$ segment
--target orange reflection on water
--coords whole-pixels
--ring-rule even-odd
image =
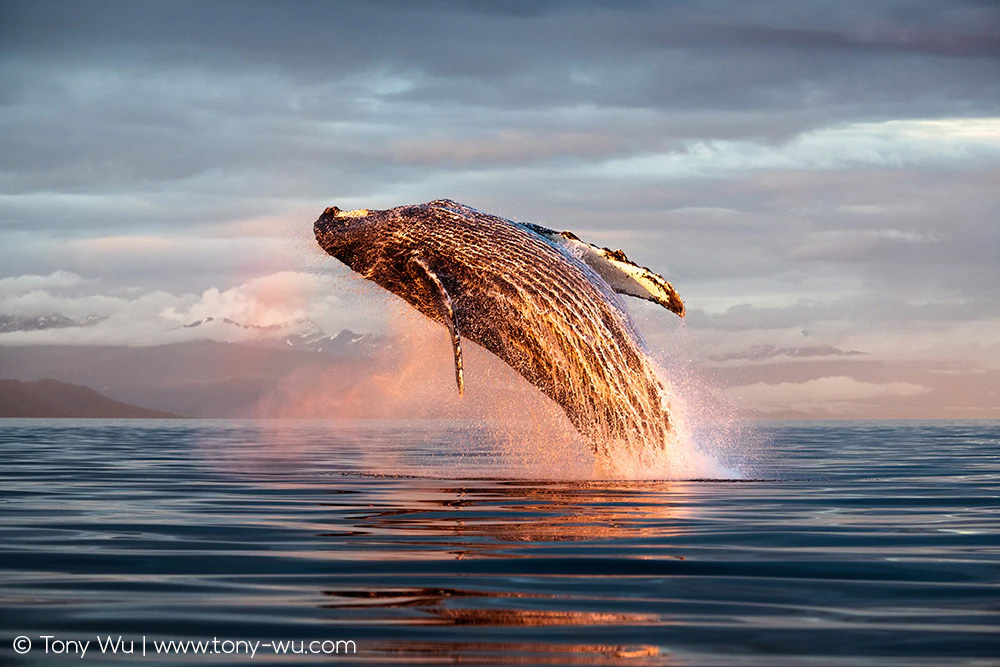
[[[420,588],[414,589],[352,590],[327,590],[322,593],[333,601],[320,605],[326,608],[344,609],[359,608],[397,608],[404,607],[417,608],[435,617],[444,625],[527,626],[614,625],[626,623],[636,625],[661,623],[661,616],[653,614],[591,612],[559,610],[502,608],[451,608],[446,605],[451,600],[483,598],[488,599],[557,599],[554,595],[509,592],[477,591],[449,588]]]
[[[678,665],[680,660],[651,643],[619,644],[615,640],[653,642],[671,637],[667,628],[677,624],[665,605],[658,608],[617,595],[613,578],[627,573],[638,559],[682,559],[674,550],[675,538],[686,531],[694,506],[692,485],[678,482],[616,481],[443,480],[426,478],[338,474],[289,478],[259,474],[278,470],[283,458],[291,467],[332,454],[311,441],[287,448],[251,447],[249,451],[262,453],[251,483],[283,492],[267,499],[266,511],[254,511],[251,523],[289,532],[281,554],[307,562],[318,573],[314,588],[301,599],[317,605],[329,622],[384,627],[387,637],[396,629],[410,628],[399,641],[365,641],[366,661],[393,664],[515,665],[520,664],[596,665],[609,664]],[[427,561],[504,559],[500,567],[484,562],[423,566]],[[263,427],[260,438],[280,444],[286,438]],[[574,569],[574,559],[595,557],[600,561]],[[408,641],[417,628],[423,641]],[[238,463],[240,447],[230,452]],[[596,586],[589,578],[595,576],[604,581]],[[356,461],[360,452],[351,451],[349,458]],[[365,560],[380,566],[366,568]]]
[[[670,667],[682,664],[670,656],[660,652],[658,647],[650,645],[578,644],[478,642],[446,642],[408,641],[382,644],[375,643],[366,647],[370,652],[384,654],[393,661],[410,661],[428,664],[501,665],[592,665],[625,664],[641,667]]]
[[[388,531],[425,539],[429,546],[435,537],[490,537],[490,541],[469,541],[466,548],[454,552],[462,556],[475,555],[498,556],[494,553],[510,542],[544,544],[572,542],[630,540],[668,537],[681,533],[681,521],[689,517],[691,505],[685,502],[678,485],[664,482],[575,482],[541,483],[512,481],[485,483],[481,486],[441,488],[430,498],[425,491],[419,505],[409,501],[405,507],[387,508],[358,518],[354,528],[384,534]]]
[[[410,606],[429,607],[440,605],[449,599],[468,598],[542,598],[553,597],[548,595],[513,592],[472,591],[455,588],[388,588],[377,590],[363,589],[359,590],[349,589],[323,591],[323,595],[333,599],[323,607],[345,609],[349,608],[406,607]]]

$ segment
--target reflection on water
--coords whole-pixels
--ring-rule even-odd
[[[997,498],[1000,425],[993,423],[775,425],[769,427],[775,455],[758,470],[759,481],[618,482],[488,477],[486,470],[512,470],[474,425],[374,423],[359,426],[300,423],[204,422],[54,422],[9,420],[0,429],[5,464],[0,469],[0,626],[15,634],[1,637],[0,659],[10,664],[47,664],[44,656],[18,657],[8,650],[13,636],[120,634],[176,638],[351,639],[359,646],[351,661],[387,664],[874,665],[988,665],[1000,652],[1000,547]],[[213,656],[212,664],[246,663],[247,657]]]
[[[448,664],[455,664],[446,659],[458,655],[463,656],[458,664],[479,665],[591,665],[626,664],[638,667],[654,666],[661,667],[681,664],[662,654],[656,646],[643,645],[625,646],[590,644],[508,643],[494,642],[456,642],[446,647],[429,642],[400,642],[393,646],[378,649],[380,653],[408,664],[440,664],[443,658]]]
[[[468,486],[445,486],[425,491],[422,499],[405,507],[386,509],[356,517],[356,527],[381,534],[391,531],[415,532],[429,538],[439,536],[474,538],[473,542],[490,556],[502,555],[510,542],[520,543],[518,549],[544,549],[554,542],[587,542],[656,539],[657,550],[669,545],[661,540],[676,533],[687,508],[679,501],[684,491],[673,489],[672,483],[576,482],[571,484],[551,482],[541,485],[529,482],[501,481],[488,484],[472,484]],[[476,554],[479,548],[458,552],[459,557]],[[429,513],[427,509],[442,510]]]
[[[446,647],[428,642],[400,642],[396,646],[380,649],[383,654],[403,661],[436,664],[449,657],[463,656],[459,664],[482,665],[590,665],[625,664],[641,667],[652,666],[661,667],[681,664],[662,654],[656,646],[624,646],[591,644],[505,643],[486,643],[456,642]]]

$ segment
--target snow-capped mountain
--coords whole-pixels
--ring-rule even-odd
[[[336,356],[366,356],[378,346],[379,342],[376,337],[370,334],[358,334],[346,328],[333,336],[328,334],[317,328],[311,331],[304,331],[284,338],[283,343],[290,348],[332,354]]]
[[[56,313],[49,313],[44,315],[34,316],[0,315],[0,333],[8,333],[22,331],[37,331],[51,329],[91,326],[107,318],[95,316],[88,316],[84,318],[75,319]]]
[[[235,331],[251,334],[240,342],[251,345],[322,353],[340,357],[359,357],[368,356],[384,342],[381,337],[371,334],[358,333],[345,329],[336,334],[328,334],[317,324],[310,320],[299,320],[265,326],[244,324],[227,318],[210,317],[183,325],[178,328],[189,329],[204,329],[207,338],[214,338],[221,335],[228,338],[227,333]]]

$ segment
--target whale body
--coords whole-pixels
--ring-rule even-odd
[[[465,337],[494,354],[559,405],[596,453],[607,454],[613,447],[665,447],[672,429],[671,407],[637,329],[619,301],[617,293],[649,299],[682,316],[685,307],[671,284],[660,276],[631,262],[623,253],[585,243],[574,234],[490,215],[450,200],[436,200],[428,203],[378,210],[343,211],[336,207],[327,208],[314,224],[315,239],[325,251],[367,279],[402,298],[422,314],[446,327],[453,345],[456,383],[461,394],[466,380],[461,344]]]

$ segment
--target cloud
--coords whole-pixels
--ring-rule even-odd
[[[813,379],[805,382],[785,382],[769,384],[763,382],[730,388],[725,393],[747,407],[765,414],[791,411],[812,414],[825,414],[831,416],[849,416],[859,413],[871,402],[890,397],[911,397],[931,392],[929,387],[908,382],[873,383],[860,381],[848,376],[832,376]]]
[[[804,133],[781,145],[752,141],[717,140],[692,142],[682,150],[626,158],[609,162],[605,167],[609,176],[644,178],[720,176],[736,171],[759,170],[841,170],[862,167],[897,168],[921,165],[939,165],[965,161],[995,161],[1000,158],[1000,118],[955,118],[939,120],[895,120],[878,123],[861,123],[823,128]]]
[[[207,228],[204,235],[172,234],[142,236],[132,235],[104,236],[50,243],[49,257],[60,265],[79,273],[99,278],[107,284],[141,286],[150,289],[165,287],[171,290],[203,290],[213,284],[243,282],[256,277],[291,270],[306,271],[324,257],[311,237],[311,225],[297,220],[287,220],[278,228],[280,233],[264,235],[233,233],[221,236],[218,227]],[[238,232],[242,223],[238,221],[220,228]],[[330,269],[337,270],[335,264],[329,261]]]
[[[58,344],[77,345],[155,345],[204,338],[234,342],[250,340],[261,334],[257,328],[279,326],[293,332],[312,322],[332,334],[349,327],[363,331],[382,330],[388,306],[387,297],[348,278],[337,278],[301,272],[281,272],[256,278],[228,289],[210,288],[200,293],[172,293],[160,290],[126,290],[113,294],[94,293],[72,296],[58,294],[54,287],[69,282],[64,275],[48,282],[48,289],[40,288],[39,275],[6,279],[9,292],[0,295],[0,315],[34,317],[56,314],[87,322],[84,326],[0,333],[0,345]],[[98,290],[101,281],[89,281],[89,286]],[[81,278],[72,285],[84,284]],[[227,319],[242,326],[226,323]]]
[[[615,155],[627,150],[625,142],[613,133],[579,132],[534,132],[503,130],[491,133],[492,136],[457,139],[445,135],[441,136],[398,140],[387,147],[387,158],[393,162],[415,166],[450,167],[521,165],[550,160],[563,159],[575,162],[597,160]]]
[[[12,295],[20,295],[34,291],[42,291],[61,290],[86,284],[88,281],[77,274],[65,271],[56,271],[47,275],[24,275],[0,278],[0,297]]]
[[[893,254],[898,259],[901,254],[908,253],[932,259],[935,255],[935,248],[908,248],[905,244],[939,244],[944,238],[943,232],[926,232],[889,228],[869,228],[867,229],[836,229],[813,232],[804,235],[796,246],[788,249],[789,255],[799,260],[820,261],[857,261],[865,259],[879,260]]]
[[[339,301],[334,295],[323,295],[323,283],[317,275],[292,272],[282,272],[254,279],[241,285],[223,291],[216,288],[211,288],[202,293],[197,300],[185,303],[183,308],[168,308],[159,314],[164,319],[181,324],[212,318],[221,319],[228,318],[249,326],[262,327],[282,324],[308,318],[316,309],[317,303],[322,301],[324,306],[339,305]]]

